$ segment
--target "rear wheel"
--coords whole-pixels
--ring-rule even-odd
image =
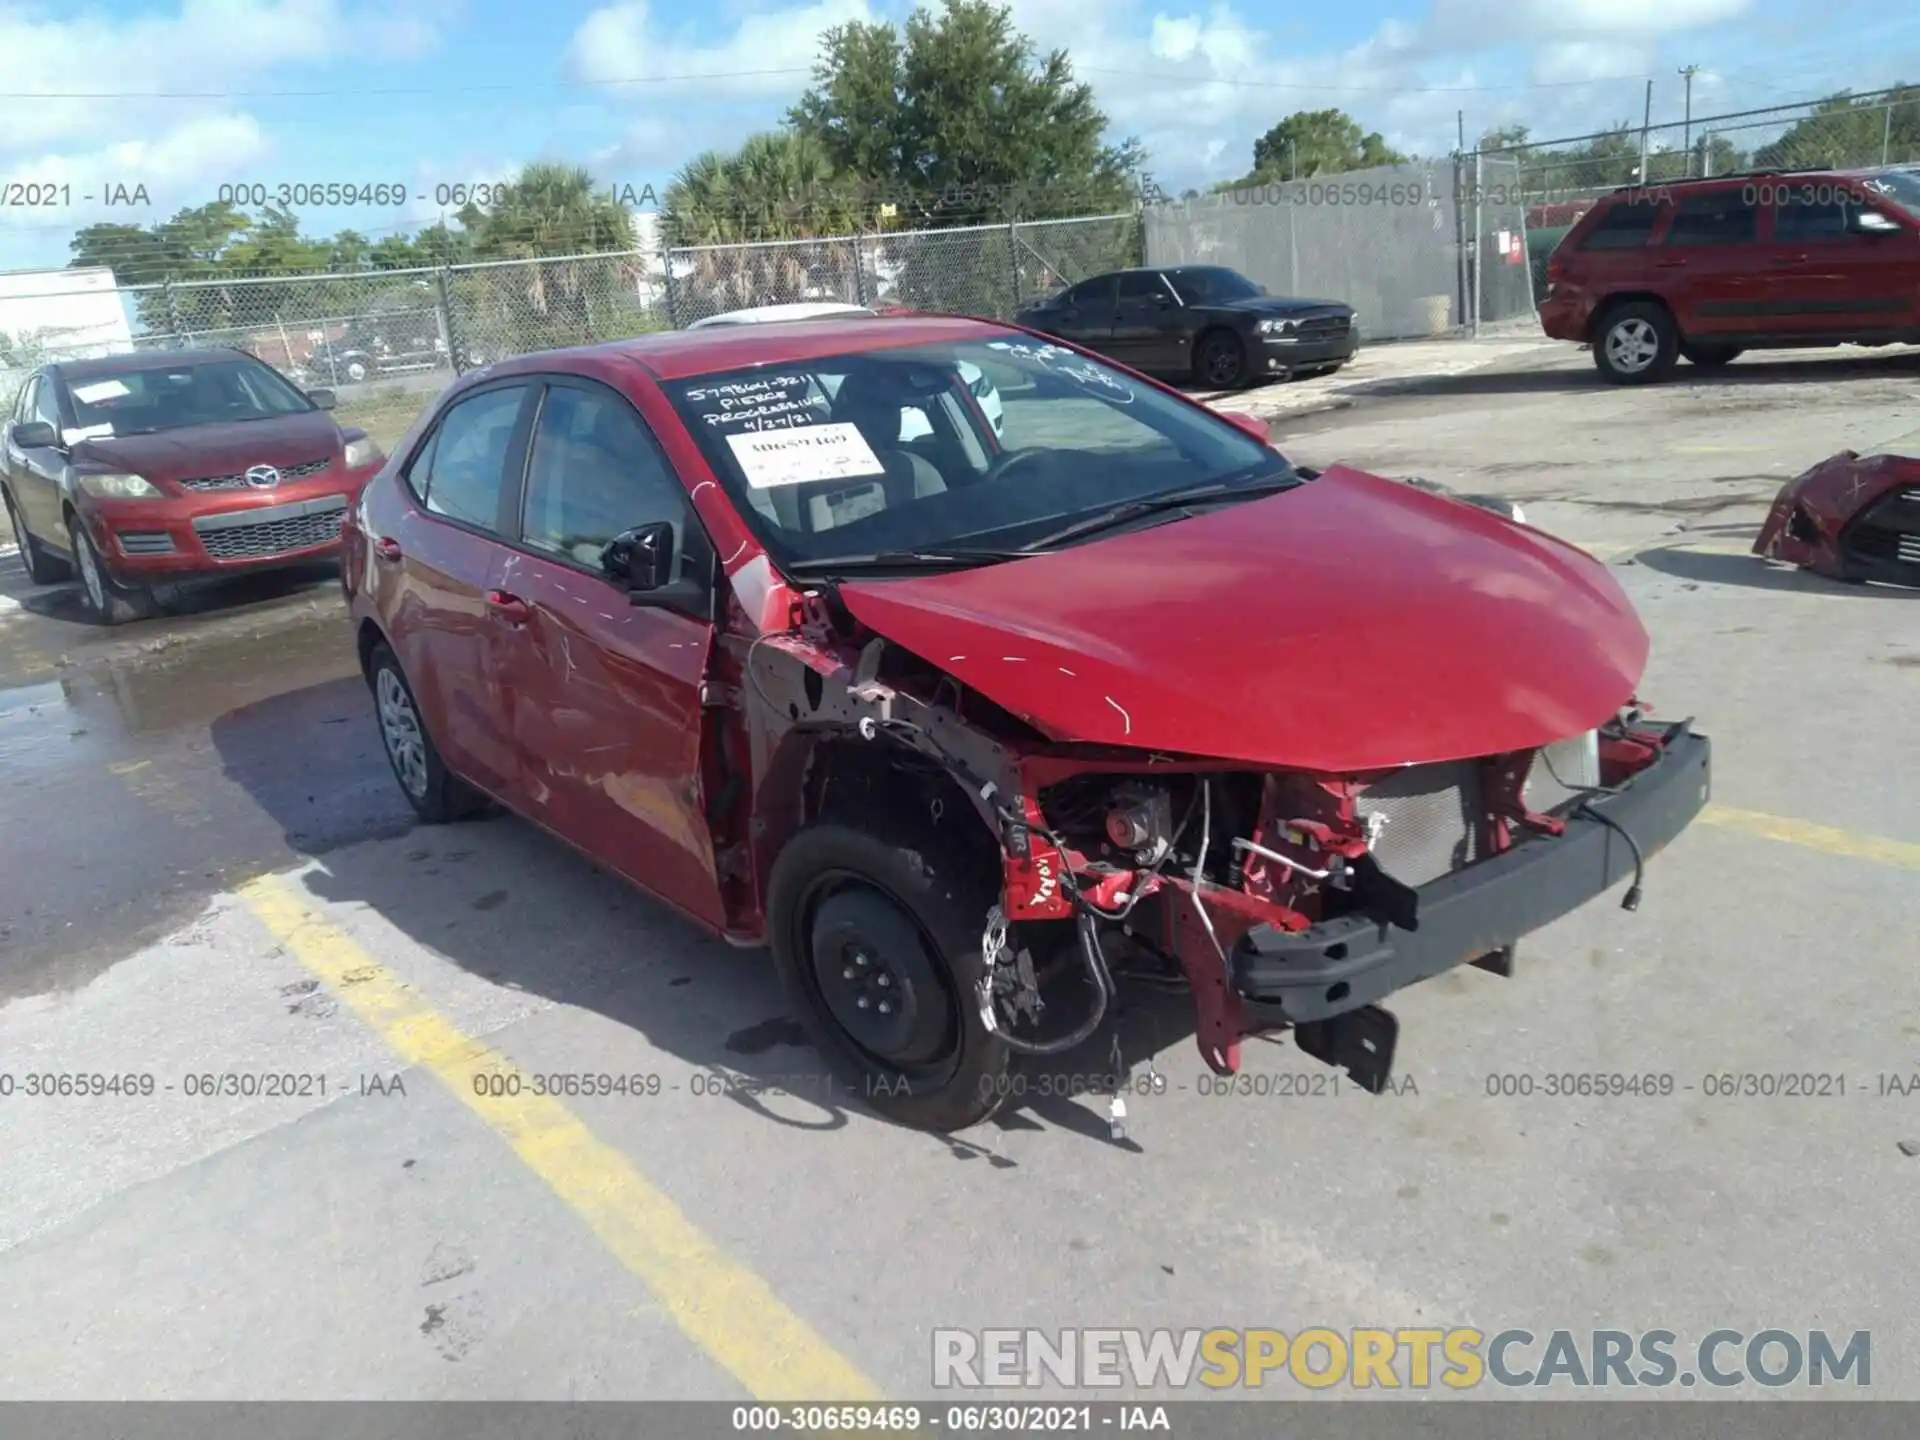
[[[824,822],[801,832],[782,849],[769,881],[769,924],[776,967],[806,1029],[830,1067],[876,1110],[906,1124],[941,1131],[962,1130],[987,1119],[1008,1097],[1012,1052],[980,1020],[975,988],[986,970],[981,942],[997,889],[985,866],[960,853],[955,842],[906,832],[882,834]]]
[[[71,579],[72,569],[68,562],[55,555],[29,532],[10,492],[0,491],[12,533],[21,555],[23,565],[30,580],[37,585],[55,584]]]
[[[99,624],[116,625],[150,617],[157,607],[151,589],[125,585],[116,579],[98,551],[84,522],[73,512],[68,512],[68,523],[83,595],[89,615]]]
[[[1614,307],[1603,315],[1594,332],[1593,353],[1596,366],[1604,378],[1615,384],[1639,384],[1662,380],[1672,373],[1679,358],[1679,336],[1671,314],[1662,304],[1637,300]]]
[[[391,649],[382,643],[370,654],[368,668],[383,744],[401,789],[423,822],[431,824],[448,823],[475,816],[488,807],[485,797],[447,770],[424,724],[415,697]]]

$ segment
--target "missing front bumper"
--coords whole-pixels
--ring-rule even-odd
[[[1233,989],[1248,1016],[1265,1024],[1309,1024],[1360,1009],[1401,988],[1504,949],[1604,892],[1635,869],[1630,848],[1609,826],[1575,813],[1560,837],[1538,837],[1419,888],[1417,914],[1410,928],[1368,915],[1349,915],[1294,933],[1263,925],[1247,932],[1232,953]],[[1632,835],[1646,859],[1661,850],[1695,818],[1710,797],[1711,743],[1682,724],[1669,728],[1659,758],[1614,794],[1593,797],[1589,805]]]

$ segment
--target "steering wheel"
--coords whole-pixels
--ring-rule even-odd
[[[983,483],[997,481],[1006,477],[1029,463],[1049,458],[1052,452],[1039,448],[1024,449],[1003,451],[989,466],[981,478]]]

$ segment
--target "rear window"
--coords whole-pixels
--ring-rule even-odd
[[[1678,205],[1666,237],[1666,245],[1713,245],[1754,241],[1757,228],[1755,206],[1738,190],[1730,190],[1689,197]]]
[[[1616,201],[1602,212],[1580,242],[1579,248],[1583,250],[1598,250],[1641,247],[1648,243],[1660,214],[1660,208],[1652,197],[1637,196]]]

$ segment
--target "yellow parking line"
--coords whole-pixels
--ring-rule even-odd
[[[1708,805],[1699,816],[1702,823],[1850,858],[1860,859],[1920,873],[1920,845],[1876,836],[1858,834],[1841,829],[1755,811],[1715,804]]]
[[[240,894],[256,917],[299,961],[405,1060],[428,1071],[500,1136],[628,1269],[651,1289],[684,1333],[759,1400],[819,1399],[861,1402],[882,1399],[879,1389],[779,1300],[760,1278],[727,1256],[618,1151],[596,1138],[583,1122],[553,1098],[532,1095],[532,1084],[502,1055],[460,1031],[276,876],[245,885]],[[474,1094],[474,1078],[503,1075],[520,1094],[499,1098]]]

